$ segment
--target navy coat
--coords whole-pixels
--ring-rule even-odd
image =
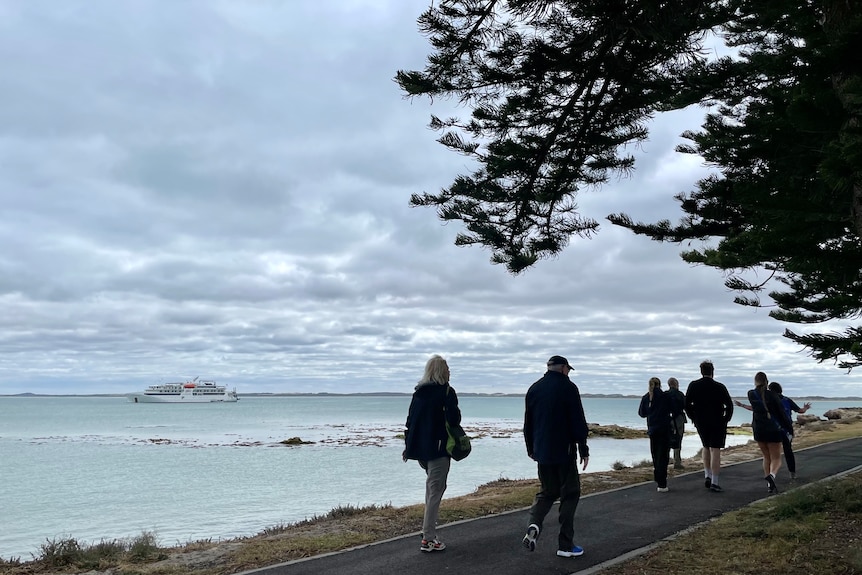
[[[660,389],[653,390],[653,398],[650,403],[649,392],[643,396],[640,403],[638,411],[638,416],[646,418],[647,422],[647,431],[650,436],[661,434],[669,435],[671,432],[674,413],[674,408],[671,396]]]
[[[527,392],[525,400],[525,417],[523,430],[528,455],[540,464],[561,465],[576,461],[579,449],[582,457],[589,457],[589,450],[587,444],[588,429],[578,388],[567,376],[555,371],[548,371],[543,377],[532,385]]]
[[[417,386],[412,397],[405,426],[405,443],[404,458],[422,461],[427,461],[448,455],[446,448],[447,436],[444,417],[453,425],[460,424],[461,417],[456,391],[447,384],[442,385],[431,382]]]

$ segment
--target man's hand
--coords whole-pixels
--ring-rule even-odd
[[[589,457],[582,457],[580,458],[580,462],[582,465],[582,470],[586,470],[588,465],[589,459]]]

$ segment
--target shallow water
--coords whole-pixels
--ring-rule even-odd
[[[135,404],[118,397],[0,397],[0,462],[2,526],[0,530],[0,557],[30,559],[46,541],[71,536],[82,542],[138,536],[142,531],[153,531],[163,546],[200,539],[220,539],[255,534],[267,527],[321,515],[340,505],[411,504],[424,501],[424,474],[415,462],[401,462],[402,432],[410,397],[338,397],[245,397],[235,404]],[[535,477],[535,464],[526,457],[521,431],[523,397],[464,397],[460,399],[465,429],[477,436],[470,458],[453,464],[446,496],[466,494],[494,479]],[[588,471],[603,471],[618,461],[630,464],[649,459],[648,440],[590,439],[591,457]],[[638,399],[583,399],[588,422],[645,428],[637,413]],[[700,449],[696,437],[685,438],[682,455],[692,456]],[[811,413],[819,414],[848,402],[819,402]],[[279,443],[293,436],[315,443],[290,447]],[[748,421],[748,412],[737,413],[732,424]],[[745,443],[747,437],[731,437],[730,443]]]

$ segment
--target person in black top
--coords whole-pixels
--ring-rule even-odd
[[[700,365],[701,378],[690,382],[685,394],[686,399],[685,412],[696,428],[703,446],[702,454],[705,478],[705,486],[715,492],[720,492],[719,475],[721,464],[721,450],[726,444],[727,423],[731,420],[733,412],[732,400],[725,385],[713,379],[714,367],[711,361],[705,360]]]
[[[783,395],[783,391],[781,386],[777,381],[773,381],[768,384],[769,390],[778,395],[788,420],[791,425],[788,435],[786,433],[782,439],[782,445],[787,466],[791,480],[796,479],[796,464],[795,455],[792,448],[792,442],[794,435],[792,424],[792,414],[794,411],[801,414],[806,413],[812,404],[807,401],[802,408],[793,400]],[[752,412],[752,407],[735,400],[734,404],[747,410]]]
[[[685,430],[685,424],[687,420],[684,409],[685,403],[685,394],[679,390],[679,383],[676,378],[670,377],[667,382],[668,384],[668,390],[666,393],[671,400],[673,416],[672,421],[671,450],[673,450],[674,464],[674,469],[679,470],[684,469],[681,457],[681,445]]]
[[[670,395],[661,390],[661,382],[659,378],[653,376],[648,383],[648,393],[642,397],[638,411],[640,417],[646,418],[651,454],[654,470],[654,479],[657,484],[657,492],[668,492],[667,479],[672,430],[672,408]]]
[[[446,420],[452,425],[460,424],[461,417],[456,391],[449,386],[450,371],[446,360],[437,354],[427,361],[423,377],[416,386],[411,401],[405,427],[405,449],[402,455],[403,460],[415,459],[426,473],[426,503],[423,522],[423,536],[420,547],[423,552],[442,551],[447,546],[436,538],[436,527],[441,499],[446,489],[451,460],[446,450],[447,434],[445,426]]]
[[[578,388],[568,377],[572,367],[563,356],[552,356],[547,363],[547,373],[528,389],[525,400],[525,415],[523,432],[528,456],[537,462],[541,491],[537,493],[530,511],[530,522],[522,544],[531,551],[535,550],[537,539],[542,529],[543,521],[556,499],[560,498],[559,513],[560,526],[557,555],[561,557],[575,557],[583,554],[583,548],[574,544],[574,515],[579,501],[581,490],[578,469],[578,455],[584,471],[588,467],[589,455],[587,441],[588,429]]]
[[[796,462],[792,447],[792,441],[794,437],[792,422],[792,413],[795,412],[802,414],[806,413],[811,407],[811,402],[805,402],[802,408],[792,399],[783,395],[783,389],[777,381],[773,381],[768,384],[768,389],[778,395],[790,425],[789,433],[784,436],[782,440],[782,444],[786,462],[791,479],[796,479]]]
[[[781,465],[781,449],[783,438],[791,432],[792,425],[784,410],[778,395],[768,389],[768,380],[765,372],[757,372],[754,378],[755,388],[748,391],[748,398],[751,406],[753,435],[763,456],[763,469],[769,493],[777,493],[777,488],[775,480]]]

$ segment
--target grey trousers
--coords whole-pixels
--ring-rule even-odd
[[[451,459],[447,456],[424,462],[423,468],[426,472],[426,484],[425,507],[422,532],[424,539],[429,540],[436,539],[436,526],[441,500],[447,486],[447,479],[450,468]]]

